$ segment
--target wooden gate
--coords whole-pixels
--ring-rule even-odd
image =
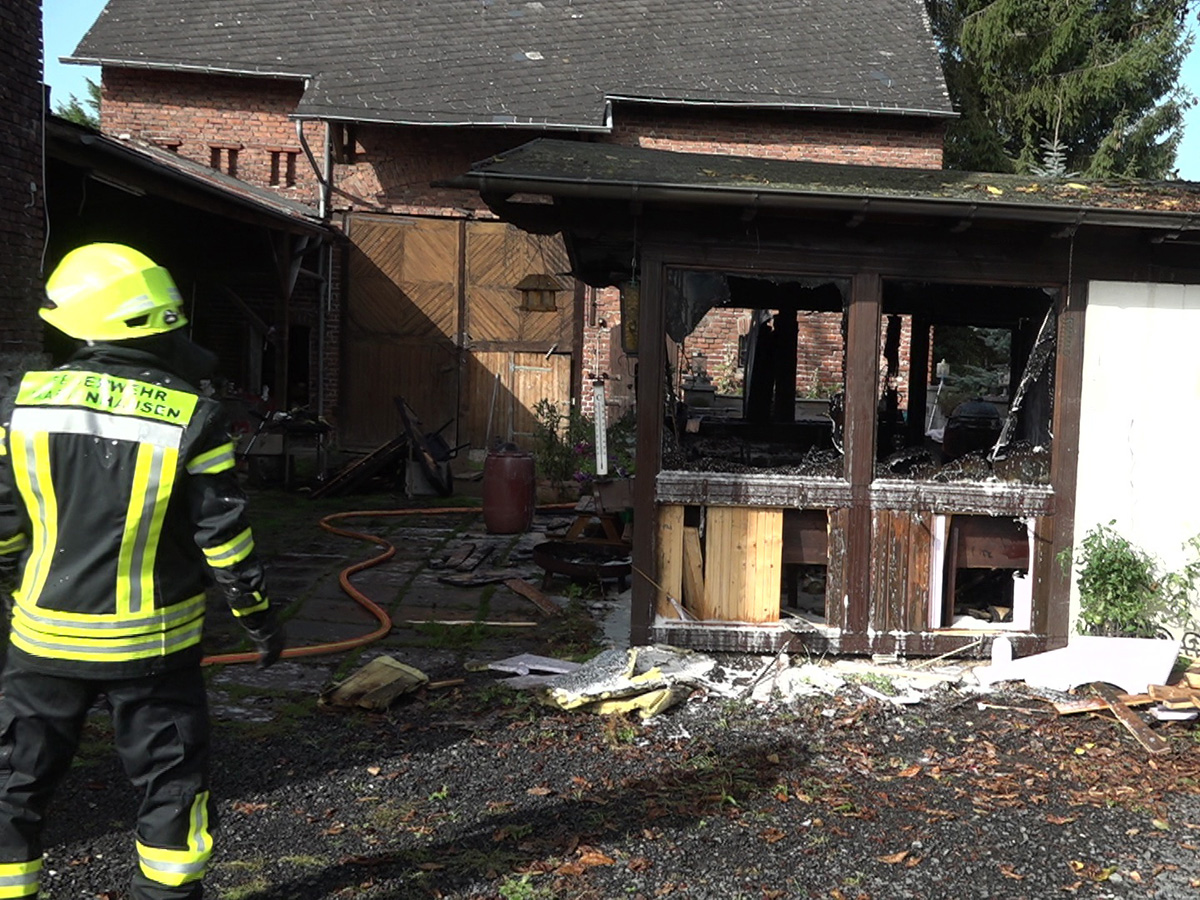
[[[464,393],[465,416],[460,420],[461,433],[471,435],[472,446],[489,447],[496,441],[511,442],[531,450],[537,403],[542,399],[555,403],[562,414],[566,414],[571,388],[571,358],[563,355],[501,350],[497,351],[472,351],[468,360],[468,392]]]
[[[560,237],[529,235],[497,222],[471,222],[466,229],[467,254],[465,271],[467,359],[460,412],[461,435],[475,447],[488,447],[496,438],[530,448],[536,408],[541,399],[554,403],[564,415],[571,399],[571,349],[573,341],[574,282],[564,274],[570,266]],[[517,284],[530,273],[553,276],[564,288],[555,296],[555,311],[523,310]]]
[[[404,396],[426,427],[433,429],[455,418],[458,392],[458,350],[455,341],[458,317],[458,260],[460,252],[460,227],[454,220],[423,220],[373,216],[354,216],[349,223],[350,250],[344,340],[345,365],[339,406],[343,442],[351,446],[377,446],[395,437],[402,428],[394,397]],[[442,435],[452,443],[456,437],[453,423]]]
[[[429,430],[449,424],[441,434],[450,443],[486,448],[492,436],[527,446],[538,399],[554,401],[564,413],[570,401],[574,281],[562,274],[569,267],[561,238],[529,235],[502,223],[355,214],[347,222],[350,241],[343,347],[344,359],[338,411],[343,445],[356,448],[376,447],[394,438],[402,428],[393,398],[403,396]],[[529,274],[553,274],[563,286],[554,312],[524,311],[517,285]]]

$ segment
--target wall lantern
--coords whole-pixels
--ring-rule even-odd
[[[563,285],[554,276],[547,274],[528,274],[515,286],[521,295],[520,309],[527,311],[544,311],[553,312],[557,311],[556,294],[564,289]]]

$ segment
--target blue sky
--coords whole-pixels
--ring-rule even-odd
[[[86,77],[99,81],[99,68],[60,64],[57,58],[70,54],[105,5],[105,0],[43,0],[45,79],[52,88],[52,103],[66,102],[72,93],[81,99],[86,97]],[[1200,104],[1190,110],[1185,122],[1184,138],[1176,160],[1181,177],[1200,182]],[[1200,96],[1200,38],[1183,68],[1181,80],[1195,95]]]

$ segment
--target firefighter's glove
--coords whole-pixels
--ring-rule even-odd
[[[272,614],[267,614],[265,618],[259,622],[255,622],[253,626],[247,624],[247,632],[259,652],[258,668],[264,669],[274,664],[280,657],[284,649],[286,640],[284,630]]]

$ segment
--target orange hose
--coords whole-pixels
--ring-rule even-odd
[[[362,636],[339,641],[284,649],[280,657],[286,659],[335,653],[364,646],[387,635],[392,627],[392,620],[385,610],[352,585],[350,577],[359,572],[387,561],[395,554],[395,546],[381,537],[333,526],[332,521],[355,517],[391,517],[423,514],[430,515],[480,513],[481,507],[440,507],[348,511],[327,515],[320,520],[321,527],[333,534],[365,541],[386,548],[380,554],[347,567],[339,573],[339,583],[342,590],[374,616],[379,624],[375,630]],[[256,663],[260,654],[256,651],[249,651],[203,657],[201,665]],[[576,504],[564,503],[537,507],[541,509],[573,509]]]

